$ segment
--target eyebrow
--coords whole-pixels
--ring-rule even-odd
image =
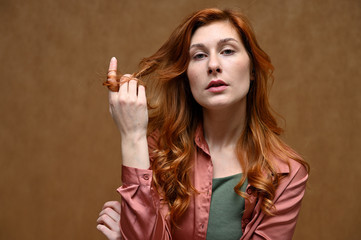
[[[218,45],[232,41],[239,43],[238,42],[236,39],[232,38],[224,38],[226,39],[222,39],[218,41],[217,45]],[[201,47],[199,48],[205,47],[205,45],[201,43],[195,43],[197,44],[192,44],[190,47],[190,49],[196,47]]]

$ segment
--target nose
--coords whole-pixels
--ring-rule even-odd
[[[208,67],[208,74],[214,74],[221,73],[222,71],[218,57],[219,56],[213,55],[212,57],[212,54],[209,58]]]

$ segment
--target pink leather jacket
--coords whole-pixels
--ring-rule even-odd
[[[195,188],[201,193],[193,197],[187,210],[178,223],[179,228],[171,229],[168,213],[168,205],[162,203],[161,198],[152,185],[152,170],[134,168],[122,166],[122,177],[123,185],[117,189],[121,196],[121,231],[123,239],[136,240],[164,240],[168,239],[183,240],[205,240],[206,236],[212,191],[213,168],[208,146],[203,136],[203,130],[200,126],[196,131],[195,140],[197,148],[194,154],[194,165],[191,174]],[[243,236],[240,240],[250,239],[254,240],[259,239],[286,240],[291,239],[294,232],[299,211],[301,207],[301,202],[304,195],[308,174],[304,166],[293,160],[289,161],[290,167],[282,161],[275,159],[275,163],[278,167],[278,173],[287,175],[281,181],[276,191],[274,202],[277,212],[275,216],[267,216],[262,212],[258,196],[248,184],[246,191],[250,199],[245,201],[245,210],[241,219],[242,223]],[[148,144],[151,152],[156,145],[156,136],[148,137]]]

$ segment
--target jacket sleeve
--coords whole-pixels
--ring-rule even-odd
[[[165,240],[172,239],[171,234],[169,221],[165,218],[160,209],[160,198],[152,183],[152,170],[146,169],[140,169],[124,166],[122,166],[122,179],[123,185],[117,189],[122,198],[121,205],[121,220],[120,222],[122,239],[135,240]],[[148,143],[151,149],[152,141],[153,140],[148,138]]]
[[[297,164],[288,176],[281,180],[281,182],[276,192],[276,198],[274,203],[276,210],[274,216],[270,216],[264,215],[255,229],[253,234],[250,239],[255,240],[291,240],[296,226],[297,219],[301,206],[301,202],[305,192],[306,184],[308,177],[308,173],[304,166],[300,164]]]

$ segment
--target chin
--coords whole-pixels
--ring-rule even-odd
[[[215,101],[204,103],[199,103],[202,107],[203,109],[208,110],[225,110],[228,108],[232,109],[241,107],[243,105],[241,104],[246,104],[246,98],[242,98],[244,99],[238,99],[235,101],[225,100],[225,99],[222,101]]]
[[[220,110],[225,109],[233,105],[234,104],[226,103],[223,102],[221,103],[206,104],[202,105],[201,103],[202,108],[209,110]]]

